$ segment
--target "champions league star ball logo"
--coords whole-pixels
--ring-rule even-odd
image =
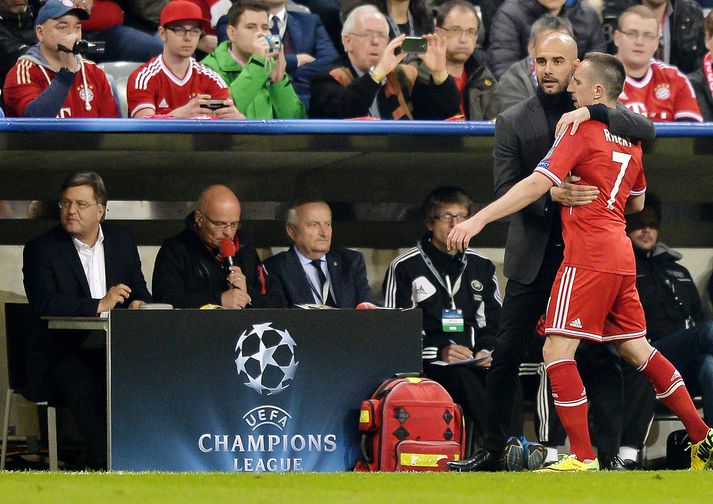
[[[296,344],[287,330],[281,330],[271,327],[272,322],[252,325],[252,330],[243,332],[238,339],[236,346],[237,357],[235,361],[239,376],[246,380],[243,384],[262,395],[274,395],[280,393],[292,384],[294,376],[298,363],[295,359],[295,350]]]

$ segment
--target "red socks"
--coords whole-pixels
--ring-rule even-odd
[[[588,428],[588,408],[586,391],[580,377],[575,361],[571,359],[555,361],[546,366],[546,371],[550,380],[556,411],[569,437],[571,452],[576,455],[578,460],[582,462],[595,459]]]
[[[685,385],[678,371],[668,360],[654,348],[648,359],[638,370],[646,375],[651,383],[659,399],[668,408],[677,415],[686,429],[692,444],[700,441],[706,436],[708,428],[699,415],[693,403]]]

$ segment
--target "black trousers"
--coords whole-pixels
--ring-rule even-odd
[[[105,351],[101,349],[79,349],[66,353],[52,364],[43,387],[49,400],[60,405],[69,407],[79,430],[86,443],[86,465],[93,469],[103,469],[107,466],[106,377]]]
[[[424,374],[429,378],[441,384],[449,393],[455,402],[460,405],[465,416],[473,421],[477,437],[481,437],[485,429],[486,415],[485,392],[487,371],[481,368],[460,366],[440,366],[424,363]],[[523,420],[522,415],[522,390],[519,386],[514,397],[515,405],[508,430],[519,437],[522,433]]]
[[[546,255],[536,278],[531,284],[525,284],[512,280],[508,281],[500,317],[497,338],[493,355],[493,362],[487,378],[486,389],[486,429],[484,439],[484,447],[489,451],[497,453],[502,451],[509,437],[516,434],[512,432],[510,425],[519,383],[519,368],[531,346],[537,321],[545,312],[554,278],[562,260],[561,249],[551,248]]]

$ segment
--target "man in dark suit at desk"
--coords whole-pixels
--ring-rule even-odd
[[[93,171],[71,175],[63,182],[59,204],[61,224],[27,243],[24,250],[23,269],[25,290],[36,321],[28,343],[27,380],[32,394],[39,400],[45,400],[69,407],[87,444],[86,466],[97,470],[106,467],[106,378],[105,349],[91,346],[87,331],[49,331],[41,316],[87,317],[100,315],[119,307],[137,308],[151,299],[142,273],[139,255],[131,233],[127,230],[104,222],[107,202],[107,192],[101,177]]]
[[[487,416],[483,450],[476,452],[473,457],[448,464],[453,470],[470,471],[500,471],[514,456],[504,456],[506,442],[511,435],[509,421],[512,417],[514,396],[518,385],[518,370],[532,339],[537,321],[545,310],[556,272],[563,258],[563,244],[558,204],[572,206],[589,204],[598,194],[596,187],[573,184],[579,179],[568,178],[564,184],[512,216],[505,248],[504,273],[508,279],[499,324],[496,344],[486,386],[486,404]],[[536,95],[500,114],[496,123],[494,158],[495,197],[500,197],[519,181],[531,174],[541,159],[545,157],[555,138],[556,125],[563,115],[574,110],[574,105],[567,89],[578,60],[576,42],[568,35],[557,33],[538,39],[535,51],[535,62],[538,87]],[[585,114],[576,121],[592,118],[608,124],[611,132],[637,141],[654,139],[655,131],[651,123],[625,110],[606,109],[599,104],[577,109],[576,114]],[[602,463],[605,468],[614,469],[617,461],[613,457]],[[611,453],[616,454],[619,446],[610,446]]]
[[[281,286],[280,294],[289,306],[293,307],[298,304],[319,304],[342,308],[355,308],[360,302],[372,302],[372,297],[367,278],[364,259],[361,253],[338,247],[331,248],[332,232],[332,217],[330,208],[324,201],[308,201],[295,204],[289,210],[287,216],[286,230],[293,244],[289,250],[268,258],[264,263],[269,274],[279,278]]]

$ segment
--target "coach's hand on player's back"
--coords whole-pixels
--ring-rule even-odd
[[[595,186],[577,184],[582,178],[575,176],[567,176],[559,187],[551,187],[550,194],[553,201],[562,205],[572,207],[588,205],[598,198],[599,189]]]

